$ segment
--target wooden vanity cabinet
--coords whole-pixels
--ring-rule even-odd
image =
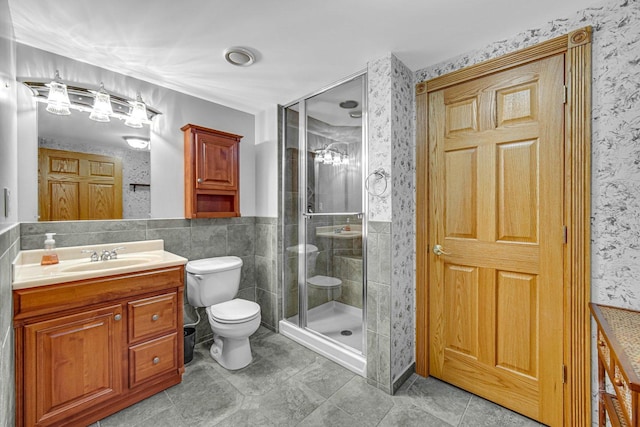
[[[239,203],[239,143],[242,136],[190,124],[180,128],[184,133],[184,163],[185,203],[185,218],[194,218],[236,217],[240,216]]]
[[[183,321],[182,306],[184,283],[184,266],[179,266],[47,286],[13,290],[16,351],[16,426],[47,426],[88,425],[180,382],[184,370],[182,328]]]

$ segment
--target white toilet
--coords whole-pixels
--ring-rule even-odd
[[[202,259],[188,262],[186,266],[187,274],[187,297],[190,304],[195,307],[205,307],[211,328],[214,335],[214,342],[210,350],[211,357],[225,368],[231,370],[236,370],[246,367],[252,360],[249,338],[258,328],[261,320],[260,307],[257,303],[242,299],[234,298],[238,292],[241,274],[242,259],[232,256]]]

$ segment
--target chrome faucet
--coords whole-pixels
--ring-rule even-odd
[[[106,261],[112,259],[111,252],[111,251],[104,249],[106,250],[103,250],[101,255],[100,256],[100,260],[102,261]]]
[[[99,261],[99,257],[98,253],[94,250],[92,249],[88,249],[90,250],[82,250],[81,253],[90,253],[90,260],[91,262],[95,262]]]
[[[127,249],[123,246],[119,247],[117,247],[111,250],[110,255],[110,259],[117,259],[118,255],[118,252],[116,251]]]

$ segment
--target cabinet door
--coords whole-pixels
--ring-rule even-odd
[[[99,403],[121,394],[123,387],[123,359],[126,355],[126,346],[122,305],[115,305],[110,307],[94,310],[45,321],[25,326],[25,415],[26,425],[49,425],[60,421],[69,416],[86,410]]]
[[[236,140],[200,132],[196,134],[196,189],[201,190],[237,190],[238,186],[237,178],[238,176],[238,143]]]

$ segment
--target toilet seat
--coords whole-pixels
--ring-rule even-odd
[[[234,324],[247,322],[259,316],[260,316],[260,306],[254,302],[237,298],[232,300],[213,305],[206,308],[206,311],[209,319],[220,323],[229,324]]]

